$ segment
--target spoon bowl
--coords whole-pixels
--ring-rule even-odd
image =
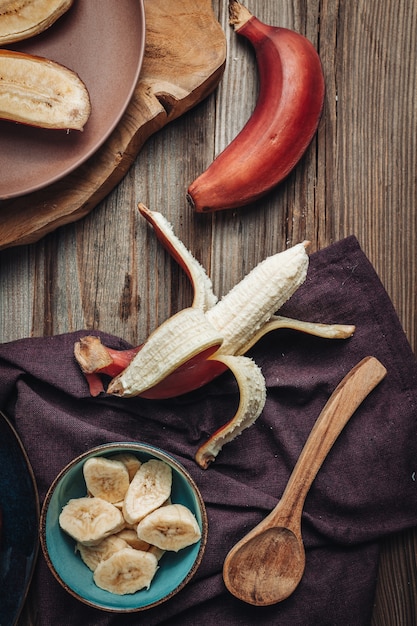
[[[353,368],[338,385],[321,412],[297,461],[281,499],[271,513],[235,545],[227,555],[223,568],[223,576],[226,587],[236,597],[252,605],[263,606],[278,603],[291,595],[298,585],[303,575],[305,567],[305,552],[301,532],[301,517],[305,499],[312,483],[323,462],[341,431],[362,402],[387,374],[385,367],[375,357],[366,357]]]
[[[268,528],[239,544],[229,553],[228,570],[228,587],[233,595],[255,605],[268,605],[276,603],[291,595],[294,589],[294,580],[302,577],[305,566],[305,553],[303,545],[295,534],[288,528],[282,526]],[[245,579],[245,588],[249,590],[250,598],[242,597],[242,575]],[[270,585],[271,573],[275,573],[274,584]]]

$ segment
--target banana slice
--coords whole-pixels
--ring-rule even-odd
[[[83,497],[69,500],[62,510],[59,517],[59,524],[63,531],[65,532],[78,542],[84,545],[90,546],[98,544],[106,537],[119,531],[124,527],[125,523],[122,513],[112,504],[98,497]]]
[[[127,528],[124,528],[115,535],[115,537],[119,538],[127,543],[131,547],[135,549],[144,551],[148,551],[151,546],[148,542],[141,540],[138,536],[136,530]]]
[[[131,481],[141,465],[141,461],[132,453],[127,452],[123,452],[111,456],[110,459],[119,461],[123,463],[126,467],[128,471],[129,475],[129,481]]]
[[[95,497],[99,497],[112,503],[116,503],[123,501],[130,483],[128,470],[123,462],[102,457],[93,457],[86,460],[83,466],[83,472],[86,485],[88,492]]]
[[[80,554],[81,558],[90,570],[95,571],[96,567],[101,561],[105,560],[111,556],[116,552],[127,547],[129,547],[127,542],[115,535],[112,535],[102,540],[100,543],[94,546],[86,546],[78,542],[76,545],[76,549]]]
[[[166,550],[164,550],[156,546],[152,546],[151,544],[147,551],[148,552],[152,554],[157,558],[158,562],[159,562],[163,555],[165,554]]]
[[[159,508],[148,515],[138,524],[137,533],[139,538],[163,550],[178,551],[197,542],[201,537],[201,532],[199,526],[195,517],[189,509],[183,505],[179,504],[172,504]]]
[[[124,500],[123,511],[124,518],[128,524],[135,524],[151,512],[159,507],[170,497],[172,482],[172,472],[171,468],[167,463],[155,459],[151,459],[141,465],[130,484]]]
[[[0,118],[7,120],[38,127],[52,129],[72,129],[82,131],[90,115],[91,105],[89,94],[86,86],[76,73],[60,64],[41,57],[25,53],[0,49]]]
[[[121,550],[115,553],[107,559],[99,563],[96,568],[93,575],[94,581],[98,587],[115,594],[122,595],[134,593],[144,588],[149,588],[158,567],[158,561],[155,555],[148,552],[133,549],[129,547]]]
[[[74,0],[0,0],[0,45],[23,40],[32,36],[39,34],[48,28],[72,6]]]

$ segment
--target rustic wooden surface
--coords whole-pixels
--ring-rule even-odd
[[[108,139],[92,157],[75,171],[53,184],[34,193],[7,200],[0,200],[0,250],[12,246],[33,243],[60,226],[73,222],[85,216],[119,183],[131,166],[144,143],[150,136],[197,104],[216,88],[223,72],[226,54],[225,36],[213,12],[211,0],[178,0],[173,4],[166,0],[143,0],[146,26],[145,53],[140,76],[130,103],[118,126]],[[172,37],[175,28],[176,34]]]
[[[186,186],[239,131],[253,108],[258,90],[253,55],[247,43],[239,40],[227,24],[227,0],[214,0],[213,6],[229,42],[225,74],[216,93],[153,136],[146,143],[123,181],[86,218],[56,230],[35,244],[0,252],[0,335],[2,342],[28,336],[49,335],[83,328],[104,330],[136,343],[144,340],[151,330],[171,314],[190,303],[191,292],[187,279],[160,247],[135,209],[138,200],[168,216],[178,234],[211,274],[217,294],[223,294],[264,256],[308,237],[314,251],[353,233],[376,268],[393,302],[414,351],[417,346],[416,170],[417,34],[417,4],[408,0],[344,3],[333,0],[302,2],[298,0],[247,0],[247,6],[263,20],[303,31],[316,44],[323,62],[327,88],[325,107],[318,134],[301,164],[277,190],[257,205],[233,212],[196,216],[185,202]],[[412,531],[385,541],[372,626],[414,626],[417,622],[416,532]],[[30,602],[21,623],[35,623],[36,607]]]

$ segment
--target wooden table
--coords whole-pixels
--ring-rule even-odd
[[[215,0],[213,6],[227,37],[228,53],[225,72],[217,92],[148,139],[123,181],[85,218],[60,228],[33,244],[0,251],[0,340],[4,342],[28,336],[45,336],[83,328],[104,330],[137,344],[167,317],[190,303],[191,291],[187,278],[162,250],[135,209],[138,201],[165,214],[183,241],[210,272],[216,293],[222,295],[266,255],[308,238],[312,243],[311,252],[354,233],[378,272],[394,304],[413,349],[417,348],[417,254],[416,201],[417,3],[402,0],[344,2],[311,0],[308,4],[294,0],[248,0],[247,6],[264,21],[302,31],[318,47],[324,68],[327,88],[324,112],[316,139],[291,176],[265,199],[245,209],[208,215],[195,215],[185,201],[186,187],[236,135],[250,114],[256,101],[257,77],[252,51],[227,25],[227,0]],[[412,531],[384,542],[373,626],[414,626],[417,622],[416,533]],[[36,603],[31,599],[21,619],[21,625],[36,622]]]

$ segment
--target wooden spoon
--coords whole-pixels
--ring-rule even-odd
[[[280,501],[270,514],[232,548],[225,559],[223,570],[224,581],[229,591],[238,598],[250,604],[260,606],[270,605],[284,600],[295,590],[301,579],[305,568],[305,553],[301,533],[301,517],[305,499],[311,485],[323,462],[341,431],[358,407],[367,396],[386,375],[386,368],[374,357],[366,357],[353,368],[338,385],[320,414],[299,457]]]

